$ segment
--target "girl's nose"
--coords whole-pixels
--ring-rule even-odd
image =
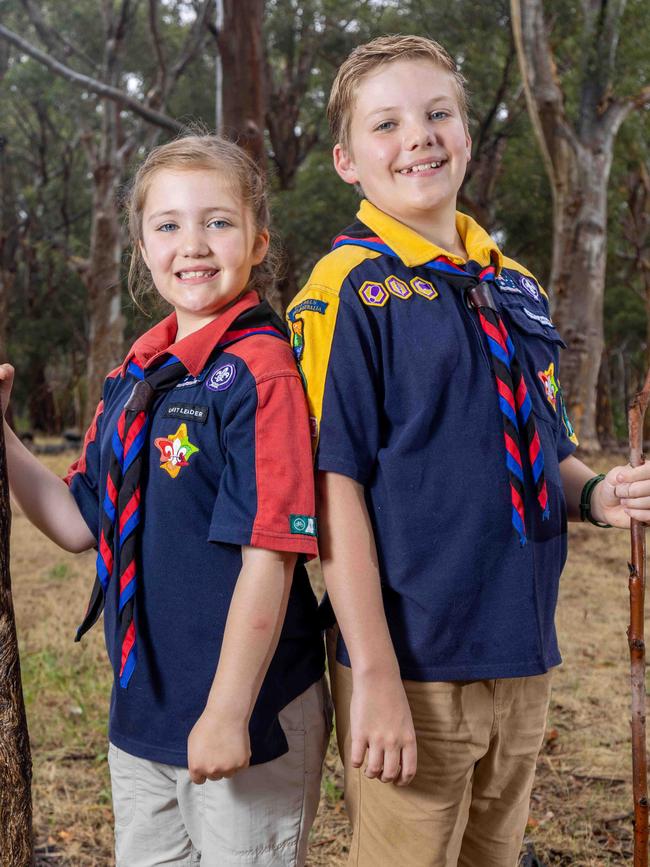
[[[182,252],[185,257],[192,257],[203,256],[209,254],[209,247],[202,232],[198,231],[189,231],[184,234],[182,242]]]

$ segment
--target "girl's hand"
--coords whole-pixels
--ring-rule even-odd
[[[206,708],[194,726],[188,738],[188,764],[191,781],[197,784],[203,784],[206,780],[217,780],[231,777],[238,771],[249,765],[251,752],[247,720],[231,720],[219,712]]]
[[[604,479],[595,489],[592,496],[592,515],[599,520],[619,528],[629,529],[631,517],[645,523],[650,523],[650,463],[646,462],[639,467],[633,468],[629,465],[616,467],[609,471]]]
[[[12,365],[5,363],[0,365],[0,401],[2,416],[4,417],[9,403],[14,377],[15,371]]]

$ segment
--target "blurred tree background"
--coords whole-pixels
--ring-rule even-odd
[[[456,58],[470,86],[473,156],[458,205],[488,228],[508,254],[529,267],[550,290],[557,202],[530,118],[513,33],[511,3],[454,0],[439,5],[421,0],[367,0],[353,4],[339,0],[161,0],[0,0],[0,354],[18,367],[13,413],[17,429],[58,433],[67,428],[82,428],[96,401],[102,375],[119,361],[128,342],[151,321],[133,306],[124,287],[129,255],[119,201],[135,165],[148,147],[174,136],[181,126],[196,122],[234,136],[266,163],[273,191],[273,228],[283,251],[284,273],[278,285],[282,301],[290,299],[338,230],[351,222],[358,198],[333,172],[325,114],[328,91],[338,65],[354,46],[382,33],[417,33],[440,40]],[[596,309],[597,326],[604,330],[604,351],[590,354],[598,383],[595,422],[602,446],[625,438],[625,407],[650,359],[650,70],[650,7],[645,0],[544,1],[546,51],[564,114],[578,130],[584,113],[586,82],[599,81],[595,117],[626,101],[629,109],[614,139],[606,228],[598,237],[606,252],[604,311]],[[592,50],[600,38],[610,40],[609,66],[599,79]],[[524,15],[540,2],[520,1]],[[579,382],[564,382],[565,390],[579,392]]]

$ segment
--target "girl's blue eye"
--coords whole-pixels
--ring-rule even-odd
[[[384,131],[389,129],[393,127],[394,126],[394,122],[392,121],[388,121],[388,120],[380,123],[376,128],[379,131]]]
[[[177,228],[176,224],[172,223],[165,223],[158,227],[158,231],[167,232],[173,231]]]
[[[229,222],[223,219],[216,218],[212,220],[208,225],[209,227],[222,228],[228,227],[230,224]]]

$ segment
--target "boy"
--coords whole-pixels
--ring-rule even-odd
[[[572,455],[577,442],[564,407],[558,376],[560,338],[550,319],[546,294],[527,270],[504,256],[481,226],[456,211],[456,199],[471,152],[463,80],[445,49],[428,39],[386,36],[355,49],[337,73],[328,106],[337,172],[346,183],[361,185],[364,196],[355,224],[340,235],[288,310],[295,352],[308,388],[320,489],[321,555],[327,588],[341,632],[332,671],[339,743],[345,766],[345,795],[354,831],[349,864],[421,867],[510,867],[517,862],[549,699],[550,669],[560,662],[553,621],[560,573],[566,557],[566,517],[627,528],[630,516],[650,521],[650,468],[616,468],[599,478]]]

